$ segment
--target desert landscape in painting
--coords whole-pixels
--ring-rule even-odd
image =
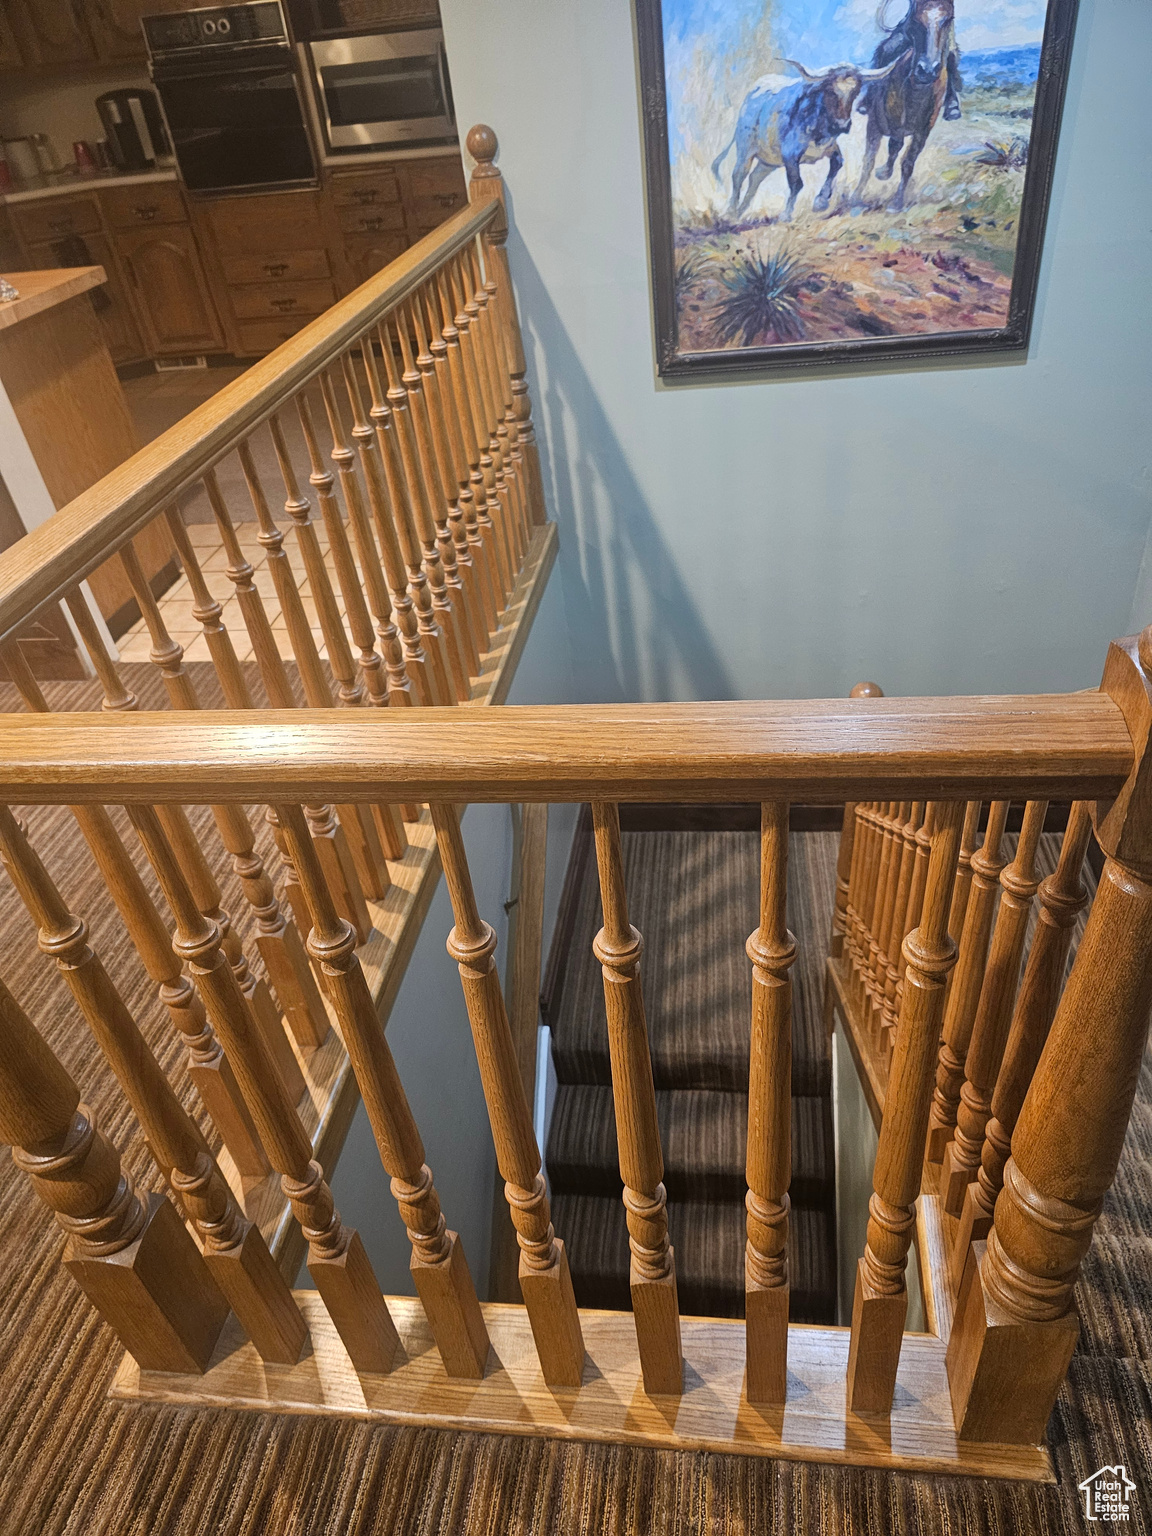
[[[684,352],[995,329],[1007,323],[1046,7],[1031,0],[802,0],[664,0],[663,12],[674,223],[678,348]]]

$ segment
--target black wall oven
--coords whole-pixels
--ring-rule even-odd
[[[185,186],[191,193],[216,194],[315,184],[316,166],[307,129],[295,59],[279,0],[255,0],[248,4],[207,8],[144,18],[143,25],[150,57],[149,68],[165,113],[176,158]]]

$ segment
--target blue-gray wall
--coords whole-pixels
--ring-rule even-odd
[[[891,693],[1051,690],[1096,683],[1108,638],[1128,631],[1151,518],[1147,475],[1151,186],[1138,120],[1152,48],[1152,7],[1147,0],[1082,0],[1030,353],[1026,359],[748,383],[662,387],[655,378],[634,41],[630,0],[441,0],[460,123],[487,121],[497,130],[515,225],[509,248],[535,377],[537,422],[561,531],[561,575],[579,699],[839,695],[861,676],[875,677]],[[1136,622],[1152,619],[1152,564],[1137,599]]]

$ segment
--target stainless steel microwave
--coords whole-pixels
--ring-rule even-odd
[[[337,155],[406,146],[428,145],[456,141],[456,128],[442,30],[420,29],[315,40],[308,45],[318,121],[328,153]]]

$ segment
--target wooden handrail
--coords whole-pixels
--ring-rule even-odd
[[[168,503],[290,398],[495,220],[498,206],[491,202],[462,210],[251,368],[0,555],[0,644],[46,603],[60,597],[133,537]]]
[[[0,797],[13,803],[234,802],[328,799],[338,802],[435,800],[488,802],[585,800],[595,798],[646,801],[785,798],[813,803],[912,798],[912,790],[941,799],[1011,798],[1108,799],[1118,794],[1133,768],[1133,745],[1119,707],[1103,693],[1026,696],[512,707],[490,712],[440,708],[400,711],[259,710],[183,716],[176,730],[170,713],[0,715]]]

